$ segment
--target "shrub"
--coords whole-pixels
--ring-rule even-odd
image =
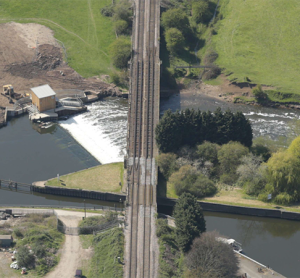
[[[129,23],[131,21],[132,13],[131,7],[131,3],[128,2],[130,1],[125,0],[121,0],[115,5],[114,9],[113,20],[115,21],[119,20],[123,20]]]
[[[212,64],[208,64],[210,65],[206,65],[211,67],[206,70],[205,71],[202,77],[203,79],[208,80],[214,79],[218,77],[221,73],[221,69],[216,65]]]
[[[170,153],[161,153],[157,158],[157,164],[161,173],[162,173],[166,180],[170,179],[169,178],[178,168],[176,161],[176,154]]]
[[[14,235],[18,238],[23,238],[24,237],[23,233],[19,228],[15,228],[13,231]]]
[[[32,249],[34,253],[39,259],[44,257],[46,254],[46,250],[44,246],[40,243],[36,242],[38,243],[35,243],[32,247]]]
[[[271,151],[268,147],[263,145],[264,144],[256,143],[251,147],[251,152],[256,156],[261,156],[264,162],[267,162],[268,160],[271,156]]]
[[[168,235],[172,230],[168,225],[167,219],[157,219],[157,221],[156,226],[157,224],[156,234],[159,238],[160,237],[164,235]]]
[[[108,5],[104,7],[101,9],[101,14],[104,16],[108,17],[112,17],[114,12],[114,6],[112,5]]]
[[[114,22],[114,28],[117,35],[120,35],[128,33],[128,23],[124,20],[118,20]]]
[[[179,30],[184,34],[186,34],[188,32],[189,26],[189,22],[188,18],[186,14],[182,9],[178,8],[174,9],[170,9],[163,13],[162,12],[161,23],[162,25],[166,30],[171,28],[175,28]]]
[[[199,1],[194,1],[192,4],[192,16],[193,20],[197,23],[207,23],[212,17],[212,13],[210,12],[209,5],[208,1],[204,0],[197,0]]]
[[[295,197],[292,196],[287,193],[281,193],[276,196],[275,195],[274,202],[281,205],[287,205],[295,201]]]
[[[198,175],[197,179],[191,188],[190,191],[193,195],[199,198],[204,198],[202,197],[210,196],[214,195],[217,191],[217,187],[215,185],[210,179],[205,176],[201,174],[199,175]]]
[[[18,262],[18,265],[21,267],[33,268],[35,262],[35,258],[33,254],[30,253],[29,250],[26,246],[21,246],[18,250],[17,255],[16,253],[16,258]]]
[[[218,151],[220,148],[221,147],[217,144],[205,141],[203,144],[197,146],[197,154],[198,156],[202,161],[204,165],[204,162],[208,161],[214,164],[215,165],[217,165],[218,161]]]
[[[270,201],[268,199],[268,193],[264,192],[262,194],[261,192],[258,196],[258,200],[265,202],[266,202]]]
[[[257,87],[255,87],[252,91],[252,92],[256,99],[260,101],[263,100],[267,99],[267,94],[262,90],[262,86],[261,85],[257,85]]]

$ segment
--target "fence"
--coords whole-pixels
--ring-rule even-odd
[[[65,234],[70,235],[89,234],[93,234],[99,232],[104,231],[117,226],[120,224],[120,221],[118,220],[117,219],[101,225],[93,226],[72,227],[69,227],[64,224],[63,223],[63,222],[58,219],[57,224],[57,230]]]

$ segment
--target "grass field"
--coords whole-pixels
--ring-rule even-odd
[[[244,81],[244,77],[248,77],[252,82],[274,86],[282,92],[300,94],[299,62],[300,56],[300,31],[299,24],[300,0],[291,0],[287,1],[277,0],[253,0],[249,1],[241,0],[220,0],[221,10],[224,17],[219,23],[218,34],[213,37],[213,44],[219,55],[217,62],[220,66],[226,69],[226,72],[233,72],[229,79],[238,78],[238,81]]]
[[[122,186],[119,185],[120,181],[123,185],[123,172],[124,170],[123,163],[112,163],[98,166],[88,169],[80,171],[67,175],[61,176],[59,182],[56,177],[52,179],[47,182],[46,185],[53,186],[78,189],[82,189],[98,191],[109,192],[121,192]]]
[[[0,4],[0,23],[12,21],[23,23],[38,23],[46,26],[52,29],[55,33],[55,38],[63,42],[67,51],[69,65],[73,68],[80,74],[85,77],[93,76],[101,74],[107,74],[113,68],[109,56],[109,46],[116,38],[113,29],[111,19],[101,15],[101,8],[111,3],[110,0],[50,0],[45,1],[35,0],[2,0]]]

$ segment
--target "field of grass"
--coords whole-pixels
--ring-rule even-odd
[[[240,81],[244,81],[244,77],[248,77],[252,82],[274,86],[281,92],[300,94],[299,64],[300,54],[300,32],[299,23],[300,1],[296,0],[283,1],[281,0],[253,0],[249,1],[239,0],[220,0],[221,5],[220,10],[223,15],[224,19],[218,22],[217,35],[213,36],[213,45],[220,56],[216,61],[221,67],[225,68],[227,73],[232,72],[234,73],[228,77],[232,79],[236,78]]]
[[[123,163],[113,163],[97,166],[92,168],[61,176],[59,182],[56,177],[52,179],[47,182],[46,185],[53,186],[78,189],[83,189],[95,191],[112,192],[121,192],[122,186],[119,185],[119,183],[123,184],[123,176],[124,168]]]
[[[101,8],[111,3],[110,0],[50,0],[45,1],[35,0],[2,0],[0,6],[0,23],[13,21],[23,23],[38,23],[46,26],[50,28],[54,31],[55,38],[63,42],[67,51],[69,65],[73,68],[80,74],[85,77],[93,76],[101,74],[107,74],[113,68],[109,56],[109,46],[116,38],[113,29],[111,19],[101,15]]]

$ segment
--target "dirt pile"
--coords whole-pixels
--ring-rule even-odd
[[[12,84],[16,93],[30,93],[30,88],[46,84],[48,84],[56,91],[58,91],[57,96],[68,94],[68,90],[88,90],[101,91],[103,95],[108,96],[113,95],[120,96],[122,92],[116,87],[111,85],[96,77],[90,78],[84,78],[74,70],[67,65],[63,60],[62,52],[53,36],[53,32],[47,27],[37,24],[23,24],[9,23],[5,24],[0,24],[0,37],[4,37],[7,39],[0,42],[0,86],[7,84]],[[7,99],[0,94],[0,106],[10,106]]]
[[[62,56],[59,48],[49,44],[45,44],[40,46],[36,52],[36,59],[30,63],[15,63],[5,66],[4,70],[14,76],[17,76],[28,79],[32,79],[36,77],[39,77],[45,74],[44,70],[45,71],[53,70],[63,63]]]

